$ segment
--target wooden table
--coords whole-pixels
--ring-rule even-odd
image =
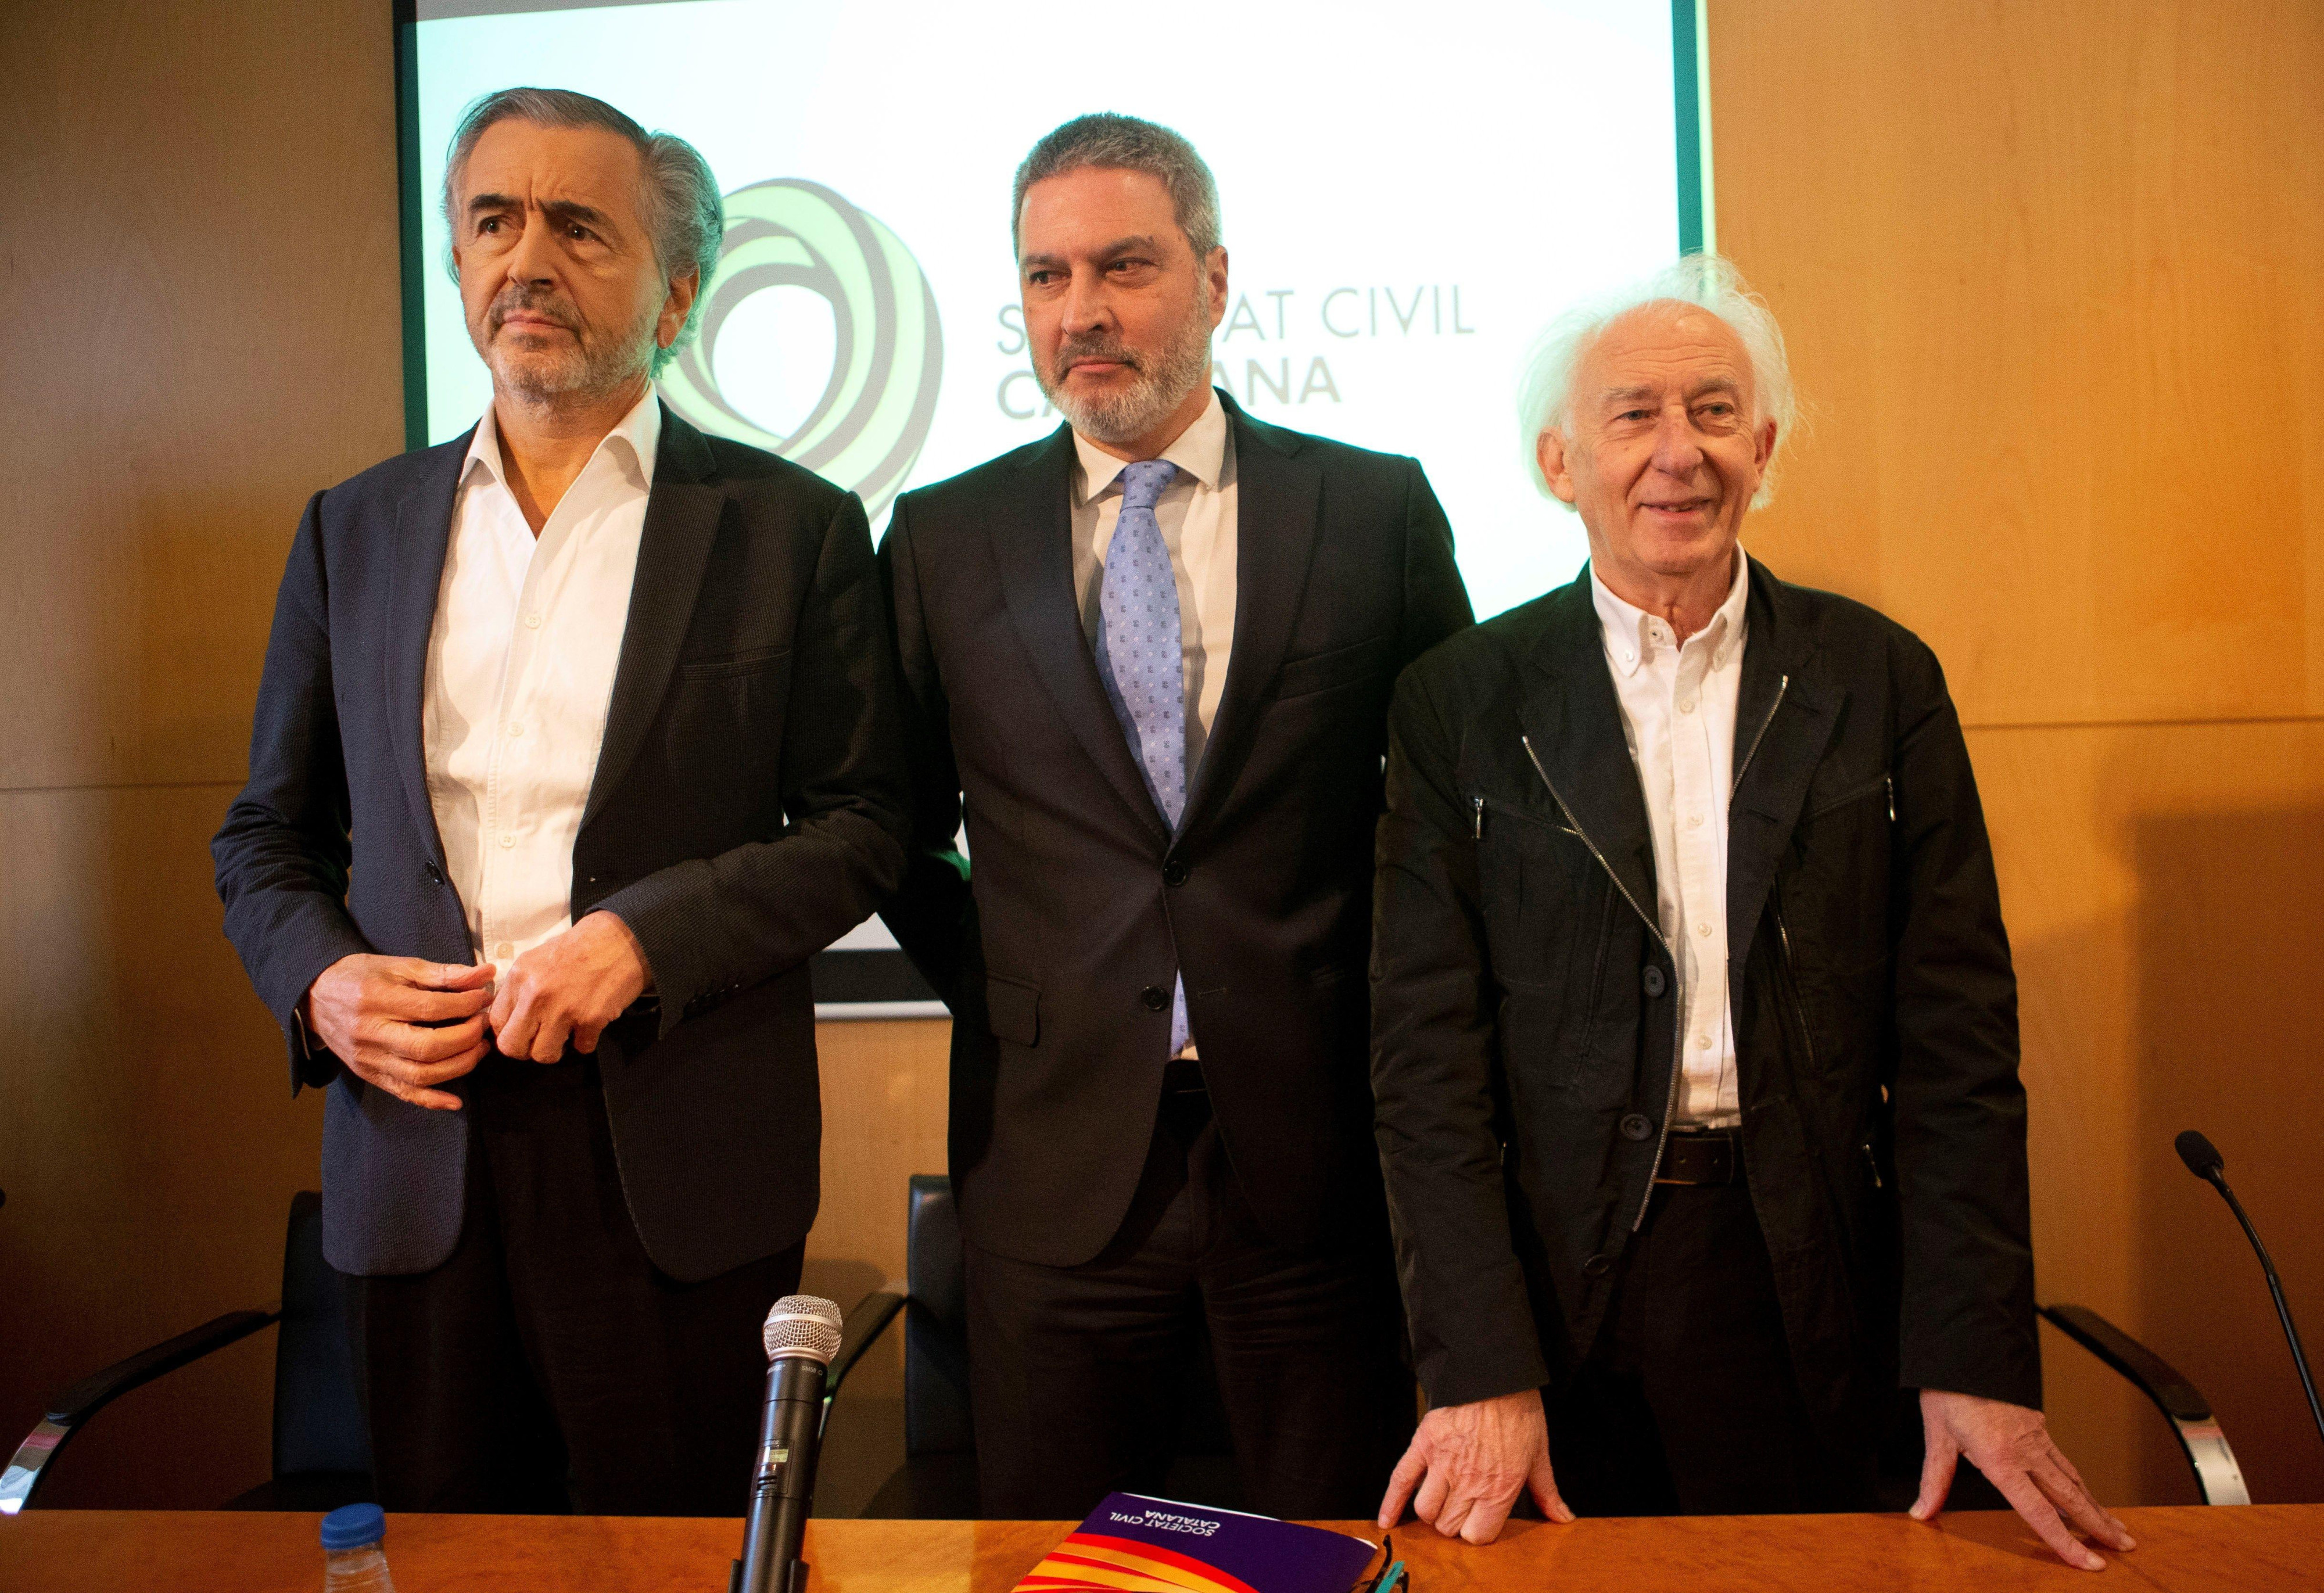
[[[2010,1514],[1958,1513],[1932,1528],[1893,1515],[1586,1520],[1563,1528],[1519,1522],[1488,1549],[1445,1542],[1424,1529],[1397,1531],[1395,1548],[1413,1567],[1416,1593],[1555,1588],[1559,1593],[1750,1590],[2080,1588],[2211,1590],[2231,1593],[2324,1587],[2324,1506],[2132,1509],[2121,1513],[2140,1545],[2095,1583],[2057,1562]],[[741,1534],[738,1520],[391,1515],[386,1548],[399,1593],[723,1593]],[[56,1511],[0,1520],[0,1593],[318,1593],[323,1576],[314,1515]],[[1062,1523],[816,1521],[807,1542],[816,1593],[1003,1593],[1067,1531]],[[1375,1537],[1370,1524],[1326,1524]]]

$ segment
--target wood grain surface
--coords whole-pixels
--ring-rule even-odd
[[[1395,1552],[1411,1568],[1415,1593],[1514,1593],[1524,1590],[1725,1593],[1750,1590],[1960,1589],[1988,1593],[2092,1586],[2054,1560],[2011,1515],[1962,1513],[1930,1527],[1889,1515],[1587,1520],[1564,1528],[1519,1522],[1489,1548],[1448,1542],[1416,1526],[1394,1533]],[[385,1546],[399,1593],[723,1593],[741,1524],[723,1520],[392,1515]],[[168,1588],[173,1593],[311,1593],[322,1579],[315,1515],[37,1511],[0,1524],[0,1588],[87,1593]],[[808,1529],[809,1593],[1006,1593],[1068,1530],[1063,1522],[816,1522]],[[2155,1508],[2123,1513],[2140,1546],[2116,1561],[2115,1584],[2175,1593],[2253,1593],[2315,1586],[2314,1569],[2324,1561],[2324,1506]],[[1321,1523],[1378,1541],[1369,1523]]]

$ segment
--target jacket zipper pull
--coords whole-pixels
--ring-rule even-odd
[[[1480,795],[1472,797],[1473,814],[1472,841],[1481,842],[1485,806],[1485,799]]]
[[[1862,1145],[1861,1148],[1870,1172],[1874,1186],[1876,1190],[1885,1187],[1874,1149],[1870,1142],[1867,1141]]]
[[[1896,813],[1893,774],[1884,776],[1884,783],[1886,791],[1887,809],[1889,821],[1893,824],[1896,821]]]

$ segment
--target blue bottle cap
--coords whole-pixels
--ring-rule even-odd
[[[321,1546],[327,1550],[346,1550],[383,1542],[384,1534],[384,1512],[379,1505],[371,1503],[358,1503],[342,1506],[323,1516],[320,1530]]]

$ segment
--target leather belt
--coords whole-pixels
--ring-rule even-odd
[[[1658,1184],[1688,1185],[1726,1185],[1739,1181],[1741,1166],[1739,1137],[1735,1130],[1681,1130],[1669,1134],[1655,1181]]]

